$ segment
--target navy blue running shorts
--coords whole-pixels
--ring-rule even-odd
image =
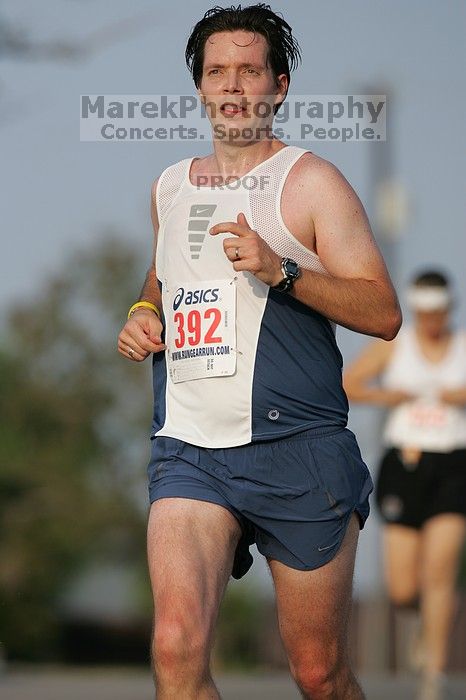
[[[289,437],[222,449],[201,448],[171,437],[157,436],[151,438],[151,457],[148,469],[150,503],[165,497],[181,497],[216,503],[228,509],[238,520],[242,528],[242,535],[236,550],[232,576],[239,579],[247,572],[253,561],[248,547],[254,543],[265,557],[277,560],[294,569],[311,570],[326,564],[335,556],[341,544],[352,513],[357,511],[361,530],[369,514],[369,495],[373,488],[370,472],[362,459],[354,434],[348,428],[331,428],[318,432],[314,429],[301,432]]]

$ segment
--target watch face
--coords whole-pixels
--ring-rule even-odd
[[[291,277],[294,279],[298,277],[299,275],[299,267],[297,263],[293,260],[289,259],[286,259],[283,263],[284,268],[287,276]]]
[[[299,277],[300,273],[300,269],[297,263],[291,259],[287,258],[282,258],[282,270],[284,275],[284,279],[279,283],[272,288],[276,290],[282,292],[287,292],[291,290],[293,286],[294,281]]]

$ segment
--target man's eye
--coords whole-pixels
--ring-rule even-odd
[[[213,69],[209,71],[209,75],[215,74],[219,72],[219,70],[217,69]]]
[[[258,74],[258,72],[254,69],[251,68],[246,70],[248,71],[246,72],[251,73]]]

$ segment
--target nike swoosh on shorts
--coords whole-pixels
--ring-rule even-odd
[[[338,543],[336,542],[326,546],[322,547],[318,546],[317,548],[319,552],[326,550],[334,546]]]

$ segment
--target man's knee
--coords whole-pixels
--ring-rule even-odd
[[[294,676],[296,682],[306,697],[312,698],[317,697],[332,697],[334,688],[335,679],[332,670],[326,665],[315,666],[299,669],[295,669]]]
[[[318,646],[308,645],[302,650],[295,649],[290,658],[290,669],[296,682],[306,697],[319,698],[332,697],[338,677],[345,665],[344,661],[345,651],[335,641],[329,644],[322,643]]]
[[[196,672],[202,673],[208,666],[209,648],[207,635],[189,621],[190,620],[177,619],[162,619],[157,621],[154,626],[152,645],[152,658],[156,674],[177,674],[185,670],[191,673]]]
[[[343,687],[342,682],[343,676],[347,676],[349,680],[352,675],[348,666],[341,661],[331,660],[321,660],[313,663],[312,659],[308,659],[306,664],[305,662],[292,668],[292,674],[298,686],[301,690],[306,698],[324,699],[325,698],[334,698]]]

